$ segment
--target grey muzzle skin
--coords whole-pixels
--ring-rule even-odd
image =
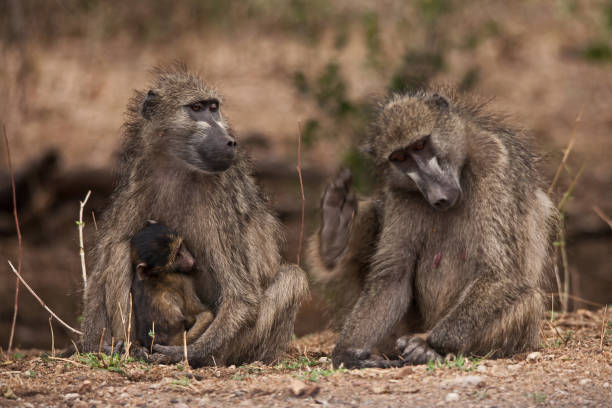
[[[216,172],[221,172],[227,170],[235,161],[236,157],[237,143],[235,139],[227,133],[227,131],[215,123],[207,131],[207,139],[205,144],[201,145],[198,149],[198,153],[202,161],[206,164],[209,171]]]
[[[444,160],[438,158],[427,137],[405,148],[394,151],[389,157],[390,162],[399,169],[404,175],[412,180],[428,203],[436,210],[445,211],[454,207],[461,200],[462,192],[459,182],[459,175],[460,169],[456,169]]]

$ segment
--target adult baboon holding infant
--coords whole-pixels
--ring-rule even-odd
[[[555,232],[556,210],[542,189],[542,183],[537,170],[538,158],[522,135],[505,126],[501,119],[483,112],[482,105],[459,98],[451,92],[419,91],[411,94],[391,96],[381,107],[366,147],[374,158],[381,178],[381,191],[371,200],[357,201],[350,191],[351,174],[344,170],[328,187],[322,199],[322,225],[310,243],[310,269],[316,282],[336,299],[335,309],[344,314],[342,331],[333,353],[333,364],[351,367],[383,367],[423,363],[450,353],[503,356],[538,346],[540,321],[545,309],[541,285],[553,266],[552,238]],[[376,348],[390,356],[389,337],[399,338],[395,345],[396,360],[373,359],[370,353]],[[426,339],[406,334],[427,332]]]
[[[178,65],[167,69],[160,69],[149,92],[137,92],[127,108],[119,183],[101,223],[93,260],[93,268],[85,291],[83,321],[83,347],[85,351],[97,351],[102,331],[106,327],[105,344],[125,338],[131,281],[130,239],[148,219],[154,219],[181,235],[188,244],[196,261],[196,291],[202,302],[214,311],[215,319],[198,340],[188,347],[189,362],[195,365],[215,364],[236,364],[257,360],[271,362],[287,346],[292,335],[297,308],[307,293],[307,282],[300,267],[282,264],[278,246],[279,224],[268,208],[250,173],[250,166],[238,149],[233,135],[220,111],[221,98],[217,92],[183,67]],[[163,362],[178,362],[184,358],[181,347],[156,346],[155,350],[164,355]]]

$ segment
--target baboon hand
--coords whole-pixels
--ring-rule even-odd
[[[353,218],[357,209],[357,201],[354,194],[350,190],[352,179],[352,172],[348,169],[342,169],[336,177],[334,181],[328,185],[323,195],[321,206],[321,214],[322,220],[320,234],[320,251],[323,261],[328,268],[333,268],[339,258],[347,247]]]
[[[403,361],[403,365],[414,365],[427,364],[428,362],[433,360],[442,361],[443,357],[430,346],[428,345],[426,341],[419,337],[414,336],[414,337],[405,336],[398,339],[396,343],[396,347]]]

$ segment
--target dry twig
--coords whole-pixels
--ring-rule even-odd
[[[298,121],[298,145],[297,166],[296,168],[298,173],[300,185],[302,203],[301,204],[301,223],[299,239],[299,243],[297,257],[297,265],[300,266],[300,261],[303,243],[304,226],[305,210],[305,199],[301,168],[301,140],[302,130],[301,121]]]
[[[605,222],[609,225],[608,226],[612,229],[612,219],[609,218],[599,207],[595,206],[593,209],[598,216]]]
[[[185,369],[188,371],[190,371],[190,367],[188,359],[187,345],[186,340],[186,331],[184,331],[183,336],[184,355],[184,361]]]
[[[607,304],[604,308],[603,315],[601,331],[600,340],[600,350],[603,351],[603,343],[606,333],[606,328],[608,323],[607,314],[608,306]]]
[[[102,359],[102,349],[103,341],[106,329],[106,327],[103,327],[103,328],[100,339],[99,345],[98,356],[101,361]]]
[[[45,303],[35,292],[23,278],[20,273],[16,270],[10,260],[8,263],[13,272],[17,275],[18,278],[35,298],[50,314],[54,318],[66,328],[74,333],[78,335],[84,334],[80,331],[75,329],[66,323],[55,314]]]
[[[80,201],[79,220],[77,223],[79,235],[79,253],[81,261],[82,276],[83,282],[83,287],[86,288],[87,281],[87,277],[85,259],[84,243],[83,238],[83,231],[84,227],[83,216],[83,211],[86,204],[91,194],[91,190],[89,190],[86,195],[83,201]]]
[[[18,240],[18,276],[21,271],[22,261],[22,239],[18,215],[17,209],[16,192],[13,168],[11,159],[10,148],[5,126],[3,123],[3,132],[7,153],[7,158],[11,182],[13,207],[13,212]],[[18,313],[18,305],[20,281],[18,277],[16,283],[14,301],[14,310],[7,352],[10,356],[14,336],[16,321]]]
[[[52,342],[51,347],[52,353],[52,357],[55,357],[54,334],[52,324],[52,317],[49,317],[49,323],[51,334],[51,338]]]
[[[578,124],[581,120],[583,111],[583,107],[582,106],[575,120],[575,122],[569,142],[561,162],[555,174],[552,182],[547,192],[550,196],[557,182],[561,172],[565,165],[575,142],[576,132]]]

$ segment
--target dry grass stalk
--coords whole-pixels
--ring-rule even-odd
[[[101,334],[99,345],[98,355],[100,360],[102,360],[102,346],[105,333],[106,329],[106,327],[104,327]]]
[[[575,141],[576,136],[576,132],[578,124],[581,120],[583,111],[583,107],[582,106],[575,120],[575,122],[570,139],[567,147],[564,152],[564,155],[560,164],[555,174],[552,182],[548,190],[549,196],[553,191],[555,186],[566,163],[570,153],[573,148]]]
[[[17,209],[16,192],[15,183],[9,144],[5,126],[6,125],[2,124],[4,140],[6,145],[7,157],[11,182],[13,207],[13,213],[15,221],[18,243],[18,275],[20,275],[22,263],[22,239],[18,215]],[[14,301],[14,310],[7,352],[10,355],[12,347],[14,336],[16,321],[18,313],[18,305],[20,282],[19,277],[16,282]]]
[[[563,213],[566,205],[577,184],[577,183],[581,176],[584,170],[585,166],[584,163],[580,168],[566,192],[564,194],[557,207],[560,212]]]
[[[190,371],[190,367],[188,359],[188,355],[186,339],[186,331],[184,331],[183,336],[184,355],[184,365],[186,370],[189,371]]]
[[[155,337],[155,324],[153,320],[152,325],[152,338],[150,350],[150,354],[153,354],[153,349]]]
[[[612,219],[609,218],[599,207],[595,206],[593,209],[598,216],[605,222],[609,225],[608,226],[612,229]]]
[[[607,314],[608,306],[607,304],[604,308],[603,313],[602,325],[601,329],[600,342],[600,350],[603,351],[603,343],[606,333],[606,328],[608,323]]]
[[[128,358],[130,354],[131,342],[131,331],[132,309],[132,296],[130,292],[129,299],[130,303],[129,305],[128,324],[127,333],[127,337],[125,341],[125,352],[123,358]]]
[[[124,339],[128,338],[127,337],[127,332],[126,328],[125,321],[121,305],[121,304],[118,300],[118,305],[120,313],[121,320],[123,328],[124,335]]]
[[[91,194],[91,190],[89,190],[86,195],[83,201],[80,201],[79,220],[77,223],[79,235],[79,253],[81,261],[82,276],[83,282],[83,287],[86,288],[87,278],[85,259],[84,243],[83,236],[84,223],[83,220],[83,211],[86,204]]]
[[[54,334],[52,324],[52,317],[49,317],[49,323],[51,334],[51,338],[52,342],[51,345],[52,357],[55,357]]]
[[[98,231],[98,228],[95,215],[94,211],[92,210],[91,214],[94,225],[96,231]]]
[[[11,262],[12,261],[8,261],[8,263],[13,272],[17,275],[18,278],[41,305],[44,308],[48,311],[53,318],[54,318],[66,328],[74,333],[78,335],[84,334],[79,330],[75,329],[66,323],[55,314],[45,303],[35,292],[23,278],[19,272],[15,268]]]
[[[79,354],[80,354],[79,349],[76,343],[73,339],[70,339],[72,343],[75,348],[76,353]]]
[[[297,167],[296,167],[299,179],[300,184],[301,196],[301,223],[300,230],[298,251],[297,256],[297,263],[300,267],[300,262],[303,243],[304,226],[305,214],[305,199],[303,183],[301,168],[301,140],[302,130],[301,121],[298,121],[298,142],[297,163]]]

